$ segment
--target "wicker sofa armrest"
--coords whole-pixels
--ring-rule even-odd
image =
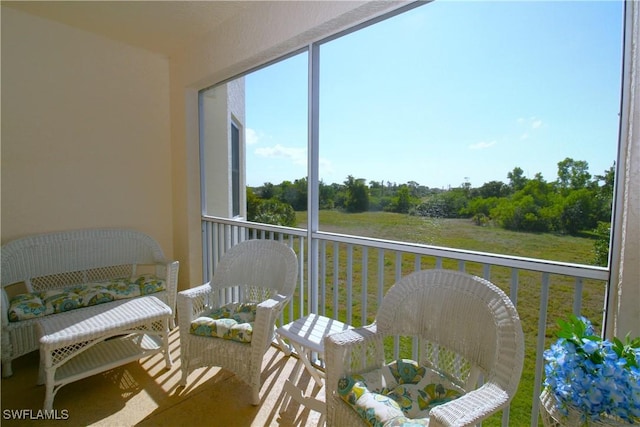
[[[177,288],[178,284],[178,280],[179,262],[175,260],[166,260],[156,264],[156,276],[164,278],[166,282],[166,288],[170,295],[173,295],[173,300],[175,304],[175,297],[178,292]]]
[[[175,326],[176,308],[178,281],[179,262],[174,260],[167,260],[162,262],[158,262],[156,265],[155,275],[165,280],[168,304],[171,309],[173,314],[170,323],[170,327],[172,330]]]
[[[7,293],[3,287],[0,291],[0,307],[1,323],[2,327],[6,327],[9,322],[8,313],[9,301],[10,301]]]

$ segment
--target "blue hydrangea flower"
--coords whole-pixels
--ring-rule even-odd
[[[607,416],[613,416],[631,423],[640,423],[640,349],[639,340],[629,341],[624,345],[618,339],[615,343],[595,337],[592,324],[584,317],[574,318],[574,323],[564,323],[565,327],[574,327],[569,331],[564,330],[561,336],[543,355],[545,362],[545,376],[544,387],[551,391],[555,397],[559,410],[566,415],[571,408],[580,412],[583,416],[583,420],[592,420],[597,421]]]

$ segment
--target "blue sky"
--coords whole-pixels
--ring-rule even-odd
[[[520,166],[530,179],[539,171],[548,182],[556,179],[557,163],[567,157],[588,162],[592,175],[603,174],[615,161],[619,119],[622,35],[622,3],[617,1],[533,1],[455,1],[439,0],[320,46],[320,177],[325,183],[344,182],[347,176],[401,184],[411,181],[434,188],[456,187],[468,180],[474,188],[493,180],[508,182],[507,173]],[[247,181],[252,186],[298,179],[307,175],[307,59],[306,52],[246,76],[246,105]]]

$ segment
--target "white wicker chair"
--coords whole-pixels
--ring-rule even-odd
[[[364,425],[364,421],[337,393],[339,379],[349,375],[371,371],[392,360],[385,359],[384,343],[396,336],[418,338],[417,354],[401,355],[445,374],[463,386],[466,393],[462,397],[433,408],[429,415],[429,426],[472,426],[508,405],[516,392],[520,380],[524,356],[523,332],[517,312],[510,300],[501,290],[487,280],[461,272],[438,269],[414,272],[400,280],[385,294],[374,324],[325,337],[327,426],[349,426]]]
[[[178,310],[180,333],[182,378],[180,383],[186,386],[188,374],[196,368],[207,366],[218,366],[233,372],[251,387],[253,405],[259,404],[259,392],[261,384],[261,371],[263,358],[274,337],[274,326],[283,308],[292,297],[295,288],[298,272],[297,256],[292,249],[280,242],[269,240],[250,240],[235,245],[224,254],[216,267],[212,280],[209,283],[178,293]],[[248,303],[258,303],[255,321],[253,325],[252,339],[249,344],[221,338],[200,336],[190,333],[190,325],[193,320],[227,304],[233,302]]]

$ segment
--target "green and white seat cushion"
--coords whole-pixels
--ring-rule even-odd
[[[62,289],[49,290],[41,292],[22,293],[10,299],[8,314],[10,322],[17,322],[22,320],[31,319],[67,311],[117,300],[148,295],[166,290],[166,282],[152,275],[142,275],[134,278],[125,278],[66,287]]]
[[[390,363],[376,370],[343,378],[338,382],[338,392],[341,398],[347,403],[372,427],[411,426],[426,426],[429,422],[429,414],[431,409],[436,406],[453,400],[463,395],[464,390],[442,375],[429,368],[421,366],[416,362],[408,359],[401,359]]]
[[[190,333],[199,336],[227,339],[245,343],[249,343],[252,339],[253,325],[256,316],[257,304],[251,303],[231,303],[215,310],[206,315],[197,318],[190,323]]]

